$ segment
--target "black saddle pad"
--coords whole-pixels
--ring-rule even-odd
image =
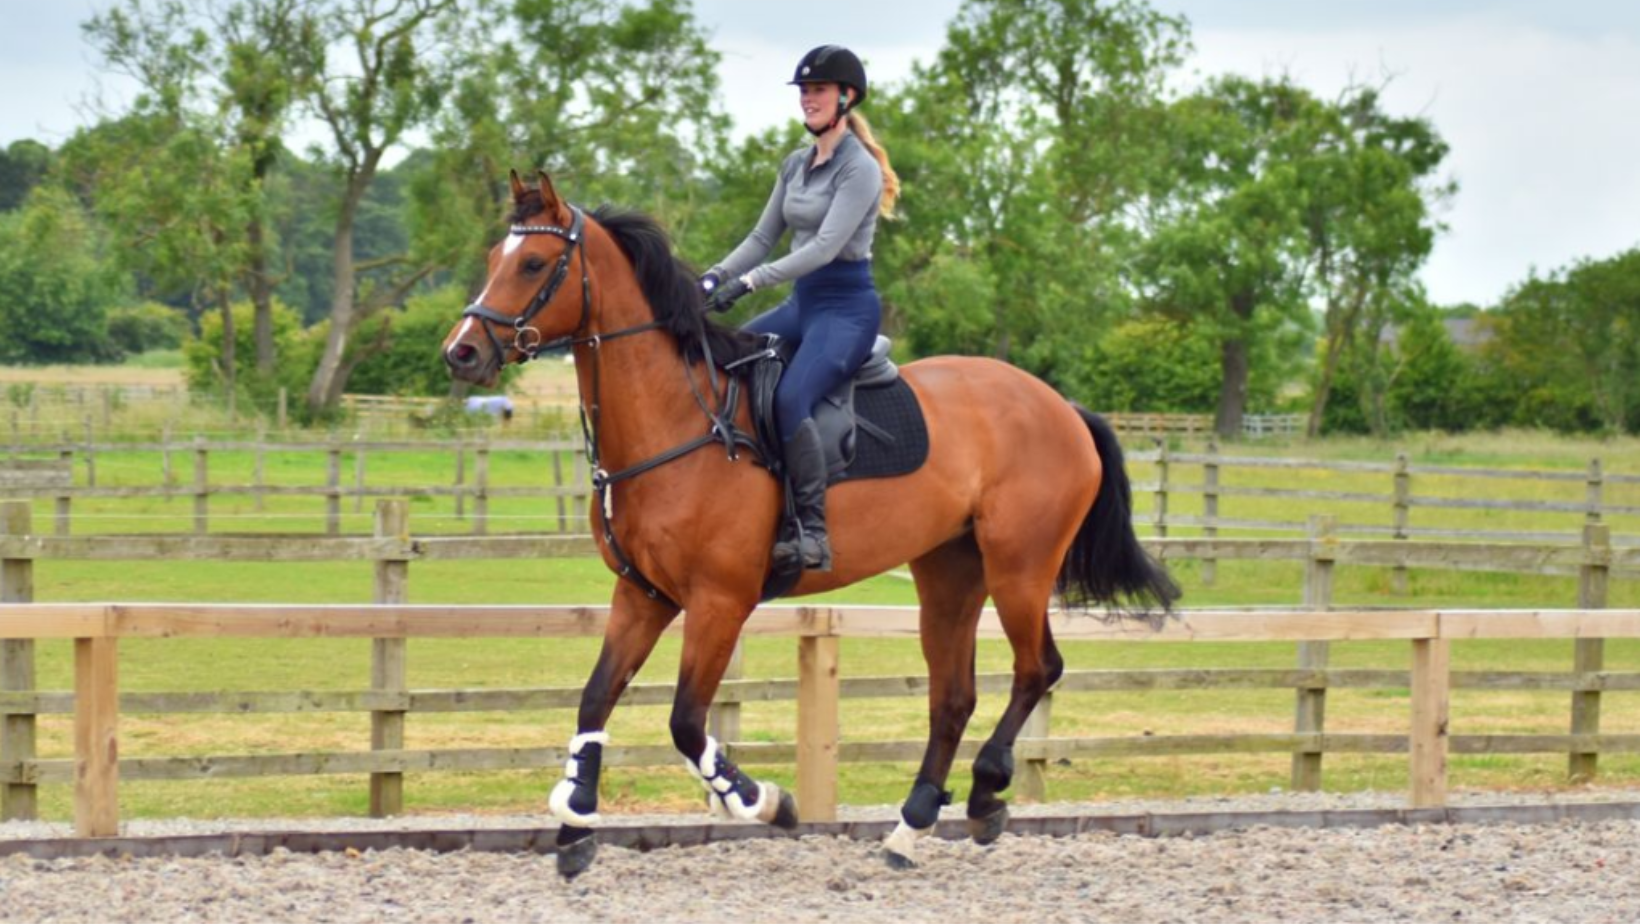
[[[903,379],[897,378],[883,387],[857,387],[854,392],[854,411],[858,421],[855,433],[853,459],[842,472],[831,476],[830,484],[874,478],[894,477],[915,471],[926,461],[929,449],[928,431],[922,410],[915,394]]]

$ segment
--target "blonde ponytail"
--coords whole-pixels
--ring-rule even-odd
[[[900,181],[892,167],[887,152],[875,138],[867,121],[863,115],[857,112],[850,112],[847,117],[849,127],[860,140],[880,166],[883,182],[879,208],[880,217],[895,218],[894,209],[900,194]]]

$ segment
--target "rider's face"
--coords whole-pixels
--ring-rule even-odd
[[[804,83],[799,85],[800,105],[806,125],[813,130],[824,130],[836,115],[839,98],[842,88],[838,83]]]

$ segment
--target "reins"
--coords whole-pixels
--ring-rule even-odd
[[[549,277],[520,315],[510,316],[480,302],[467,306],[462,317],[478,317],[499,358],[506,353],[492,325],[510,325],[514,331],[514,348],[529,362],[542,351],[590,345],[591,402],[581,401],[580,418],[595,497],[601,514],[602,536],[616,563],[618,575],[633,582],[647,597],[674,603],[635,566],[620,547],[613,531],[614,516],[612,486],[660,467],[714,443],[722,443],[731,461],[738,460],[741,446],[757,452],[756,440],[734,425],[739,396],[739,380],[731,375],[722,389],[702,316],[694,314],[701,333],[702,356],[707,368],[710,399],[702,393],[685,363],[685,376],[698,406],[709,420],[707,433],[612,474],[602,466],[597,442],[601,420],[601,349],[605,343],[665,328],[658,319],[607,333],[585,334],[591,320],[591,287],[585,248],[585,216],[581,208],[571,205],[572,222],[567,229],[557,225],[512,225],[510,234],[558,236],[568,242]],[[571,258],[578,248],[581,252],[582,312],[577,327],[569,334],[544,343],[529,322],[549,304],[568,277]]]

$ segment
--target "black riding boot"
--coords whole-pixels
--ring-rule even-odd
[[[800,530],[796,540],[778,543],[773,551],[777,567],[788,564],[800,555],[803,569],[824,571],[831,571],[832,559],[827,536],[825,518],[825,494],[828,472],[817,426],[812,419],[806,419],[784,446],[784,457]]]

